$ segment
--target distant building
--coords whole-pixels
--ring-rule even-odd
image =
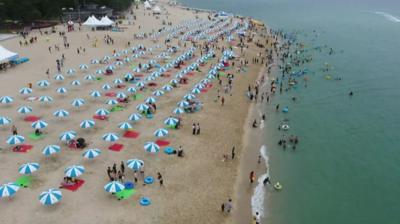
[[[85,21],[89,16],[93,15],[98,18],[100,18],[104,16],[112,17],[113,13],[113,9],[109,8],[110,7],[102,6],[100,7],[96,4],[85,4],[84,6],[80,6],[78,9],[68,8],[62,8],[62,18],[63,22],[69,21],[69,20],[81,22]]]

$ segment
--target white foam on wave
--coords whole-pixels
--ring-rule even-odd
[[[267,154],[267,149],[265,145],[263,145],[260,149],[260,153],[262,157],[264,160],[266,168],[267,168],[267,172],[262,175],[258,178],[258,183],[254,190],[254,192],[251,198],[252,214],[255,215],[257,211],[263,218],[266,214],[264,200],[265,202],[266,189],[263,183],[264,179],[269,176],[269,158]]]
[[[373,13],[375,13],[375,14],[384,16],[386,19],[392,22],[400,23],[400,17],[395,16],[385,12],[378,11]]]

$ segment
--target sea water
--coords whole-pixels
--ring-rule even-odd
[[[280,192],[268,188],[265,193],[267,213],[263,223],[288,224],[308,224],[321,223],[328,224],[347,223],[352,224],[383,223],[387,224],[400,223],[400,79],[400,1],[396,0],[209,0],[183,0],[186,5],[194,7],[222,10],[246,16],[251,16],[263,21],[272,28],[296,33],[297,39],[305,44],[306,48],[331,46],[335,53],[329,56],[328,50],[312,51],[313,62],[304,66],[309,70],[309,80],[307,89],[302,83],[288,92],[274,97],[272,103],[266,111],[267,115],[266,128],[268,132],[266,138],[272,183],[278,181],[284,186]],[[299,135],[300,141],[299,145],[295,151],[288,149],[284,150],[276,144],[283,133],[276,128],[283,119],[288,119],[290,126],[289,134]],[[274,112],[277,103],[290,108],[288,114]],[[329,64],[331,80],[325,79],[327,73],[320,70]],[[291,102],[291,96],[297,96],[297,102]],[[355,92],[353,97],[347,96],[350,91]],[[333,80],[339,76],[341,81]]]

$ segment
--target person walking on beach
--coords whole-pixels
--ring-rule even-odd
[[[112,176],[111,175],[112,171],[110,167],[108,166],[107,170],[107,174],[110,180],[111,182],[112,180]]]
[[[15,125],[13,125],[11,130],[13,135],[18,135],[18,133],[17,129]]]
[[[223,96],[221,98],[221,106],[225,106],[224,105],[225,100]]]
[[[113,168],[113,173],[116,174],[117,174],[117,170],[116,166],[117,168],[116,163],[115,164],[114,162],[113,166],[112,170]]]
[[[124,174],[125,168],[123,160],[122,162],[121,160],[120,169],[122,173],[123,174]]]
[[[261,222],[261,218],[259,212],[256,212],[255,216],[254,214],[254,220],[256,224],[260,224]]]
[[[157,175],[157,179],[159,180],[160,186],[161,188],[163,185],[163,178],[160,172],[158,172]]]
[[[193,123],[192,128],[192,135],[195,135],[196,133],[196,127],[195,123]]]
[[[224,207],[225,207],[225,211],[228,213],[230,213],[233,207],[232,204],[232,199],[229,199],[227,203],[226,203]]]
[[[254,171],[251,171],[249,176],[250,182],[251,183],[253,183],[255,179],[256,178],[255,173]]]
[[[235,155],[235,147],[234,145],[231,152],[231,156],[232,160],[234,159]]]
[[[200,125],[198,122],[197,125],[196,135],[199,135],[200,133]]]

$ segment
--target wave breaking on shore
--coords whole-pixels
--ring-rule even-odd
[[[260,149],[260,153],[262,157],[264,160],[267,172],[261,175],[258,179],[258,183],[254,190],[254,192],[251,198],[251,199],[252,214],[255,215],[257,211],[263,218],[266,215],[265,206],[264,200],[265,202],[266,189],[263,182],[264,182],[265,178],[269,177],[269,158],[267,154],[267,147],[263,144]]]

